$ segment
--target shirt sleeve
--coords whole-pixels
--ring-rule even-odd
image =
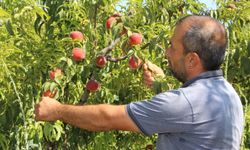
[[[146,135],[151,135],[155,133],[164,133],[183,132],[188,130],[192,127],[193,117],[192,108],[190,104],[181,91],[177,90],[173,90],[166,92],[162,93],[155,96],[150,100],[146,100],[137,102],[133,102],[127,105],[126,108],[127,112],[130,117],[141,131],[143,133]]]

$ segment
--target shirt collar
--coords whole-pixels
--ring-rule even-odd
[[[223,74],[222,70],[218,69],[220,70],[208,71],[204,72],[200,74],[196,77],[195,77],[192,79],[186,82],[182,85],[182,87],[186,87],[198,80],[201,79],[203,79],[215,77],[223,76]]]

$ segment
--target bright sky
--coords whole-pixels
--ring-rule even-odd
[[[215,0],[198,0],[201,2],[206,4],[209,10],[210,9],[215,9],[216,8],[216,4]],[[124,4],[125,4],[126,0],[124,0],[119,3]]]
[[[206,4],[209,9],[215,9],[216,8],[216,4],[215,0],[198,0],[201,2]]]

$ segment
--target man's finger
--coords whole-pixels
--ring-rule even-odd
[[[147,87],[151,88],[153,84],[153,82],[151,81],[144,81],[144,83]]]
[[[143,69],[144,71],[148,71],[148,67],[146,63],[143,64]]]
[[[152,73],[149,71],[144,71],[144,77],[152,77]]]
[[[149,70],[155,75],[159,75],[163,77],[165,77],[165,75],[162,69],[158,66],[150,62],[147,63],[148,70]]]
[[[154,71],[155,65],[149,61],[147,63],[148,70],[153,71]]]

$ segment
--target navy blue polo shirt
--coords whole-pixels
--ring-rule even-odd
[[[217,70],[215,71],[211,71],[205,72],[184,84],[181,88],[161,93],[155,96],[151,99],[138,102],[133,102],[127,105],[126,109],[130,117],[144,134],[149,135],[157,133],[158,137],[156,147],[160,150],[198,150],[202,149],[215,150],[239,150],[243,128],[243,111],[241,102],[238,95],[234,89],[224,78],[221,70]]]

